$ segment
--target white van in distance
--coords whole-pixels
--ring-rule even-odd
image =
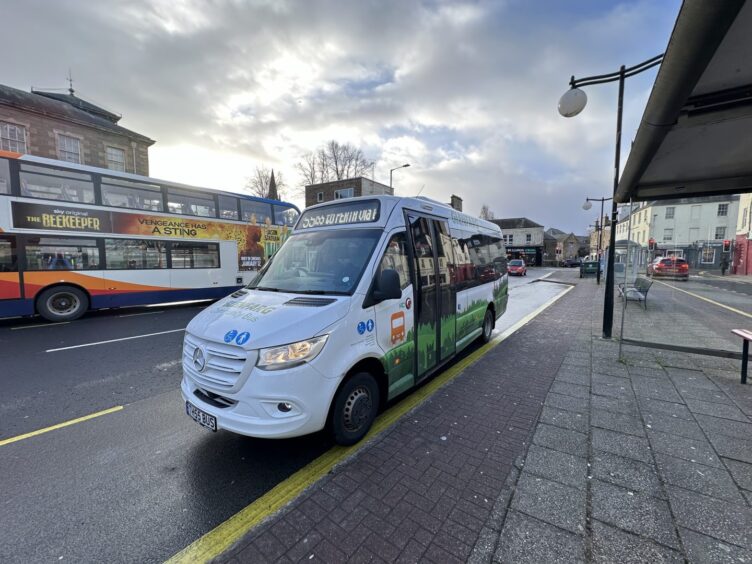
[[[203,426],[256,437],[280,438],[302,435],[329,428],[338,444],[354,444],[366,434],[382,405],[439,370],[474,339],[489,340],[497,318],[505,312],[508,298],[507,257],[499,227],[428,199],[378,196],[339,200],[305,209],[288,239],[251,284],[205,309],[188,324],[184,340],[182,393],[187,414]]]

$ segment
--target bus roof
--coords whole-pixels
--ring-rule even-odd
[[[85,172],[134,181],[171,186],[179,188],[209,192],[236,197],[248,200],[260,201],[271,204],[293,208],[300,211],[294,204],[245,194],[203,187],[195,186],[124,172],[103,168],[79,164],[26,154],[4,151],[0,151],[0,158],[15,159],[22,162],[41,164],[74,171]]]

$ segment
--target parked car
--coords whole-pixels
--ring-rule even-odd
[[[569,258],[571,259],[566,259],[563,264],[564,267],[570,268],[579,268],[581,264],[581,260],[578,258]]]
[[[688,280],[689,276],[689,267],[686,259],[675,257],[657,257],[647,266],[647,272],[648,276],[661,277],[671,277],[684,280]]]
[[[513,259],[508,262],[508,274],[511,276],[526,276],[527,272],[526,266],[524,260],[518,259]]]

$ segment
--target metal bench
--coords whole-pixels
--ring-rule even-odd
[[[731,332],[743,339],[742,352],[741,379],[741,384],[746,384],[747,380],[749,345],[750,341],[752,341],[752,331],[740,329],[736,329]]]
[[[652,280],[640,276],[635,279],[634,285],[626,285],[622,283],[617,286],[619,292],[622,298],[626,300],[634,300],[642,303],[646,310],[647,297],[649,290],[652,285]]]

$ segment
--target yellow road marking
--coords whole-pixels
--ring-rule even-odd
[[[752,314],[742,311],[732,307],[713,300],[678,287],[659,280],[654,280],[654,281],[664,285],[681,292],[685,293],[698,299],[702,300],[720,307],[738,314],[752,319]]]
[[[166,564],[207,562],[223,553],[250,530],[293,500],[307,488],[327,474],[333,467],[361,450],[367,443],[390,427],[409,411],[418,406],[496,346],[549,307],[574,288],[570,286],[501,333],[488,343],[439,375],[378,417],[366,437],[355,445],[349,447],[335,446],[270,490],[240,511],[167,560]]]
[[[0,447],[32,437],[69,426],[95,418],[122,410],[124,406],[117,406],[91,414],[78,418],[67,421],[48,427],[17,436],[2,440],[0,440]]]

